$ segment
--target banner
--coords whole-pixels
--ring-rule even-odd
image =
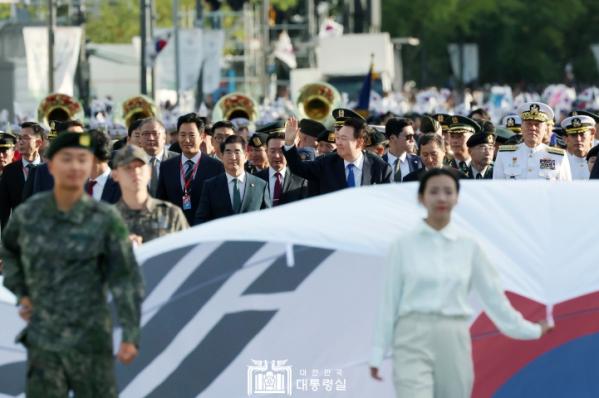
[[[449,44],[448,49],[453,75],[457,78],[461,80],[466,84],[476,81],[479,77],[479,63],[478,44],[461,44],[461,52],[459,44]]]
[[[82,31],[80,27],[55,27],[54,63],[54,92],[74,96],[74,78],[79,56]],[[27,63],[28,86],[32,96],[40,98],[48,95],[48,29],[43,27],[23,27],[23,33]]]
[[[221,80],[221,72],[223,52],[225,39],[225,35],[223,30],[212,30],[204,32],[203,43],[204,43],[203,70],[203,90],[205,94],[213,92],[219,88]]]
[[[349,189],[268,210],[228,217],[147,243],[136,252],[144,276],[147,294],[143,305],[142,334],[139,357],[129,366],[116,365],[120,397],[266,397],[270,396],[378,398],[394,397],[390,357],[382,366],[383,383],[370,379],[368,367],[382,274],[382,261],[391,242],[398,236],[409,231],[424,217],[424,209],[416,203],[417,184],[408,183]],[[598,396],[598,386],[587,370],[599,367],[596,350],[599,346],[599,273],[596,269],[599,248],[593,228],[585,228],[599,193],[599,182],[548,183],[544,181],[463,181],[458,205],[452,218],[457,227],[475,236],[493,260],[514,305],[531,321],[545,319],[547,311],[553,311],[557,329],[539,341],[518,341],[501,336],[481,311],[473,296],[472,338],[476,379],[473,397],[566,396]],[[14,397],[23,393],[26,365],[24,348],[13,343],[14,337],[24,326],[9,294],[0,305],[0,397]],[[368,216],[355,210],[368,203]],[[247,226],[256,226],[249,235]]]

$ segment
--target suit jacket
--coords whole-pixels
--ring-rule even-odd
[[[169,159],[161,163],[156,198],[168,201],[182,208],[183,189],[181,185],[181,176],[180,165],[182,156],[180,155]],[[199,161],[198,168],[190,187],[191,205],[191,210],[183,210],[189,224],[192,226],[200,199],[204,182],[209,179],[224,172],[223,163],[202,153]]]
[[[219,218],[229,216],[235,214],[233,209],[229,192],[227,178],[225,173],[220,174],[205,181],[203,186],[199,205],[196,213],[194,225],[196,225]],[[242,201],[240,213],[244,213],[258,210],[271,206],[268,196],[268,189],[265,181],[248,173],[245,173],[244,195]]]
[[[0,180],[0,224],[3,230],[8,220],[12,210],[18,206],[23,200],[23,189],[25,182],[25,177],[23,171],[23,165],[20,160],[11,163],[6,166],[3,171],[2,177]]]
[[[31,171],[30,175],[25,184],[23,191],[23,201],[35,194],[41,192],[52,190],[54,185],[54,181],[53,177],[50,173],[47,165],[48,164],[44,163],[37,166]]]
[[[120,200],[122,195],[120,187],[116,181],[109,175],[104,186],[101,197],[101,201],[111,204],[116,204]],[[87,183],[85,188],[87,192]]]
[[[403,182],[418,182],[422,176],[423,176],[426,171],[424,167],[420,169],[410,173],[403,180]],[[450,166],[443,167],[445,168],[453,170],[452,171],[457,173],[459,179],[469,179],[469,176],[459,170],[456,169]]]
[[[282,192],[279,202],[279,205],[293,202],[308,197],[308,183],[305,179],[291,173],[288,168],[283,181]],[[255,174],[258,177],[266,181],[269,197],[272,204],[272,198],[270,198],[270,187],[269,172],[270,168],[262,170]]]
[[[425,167],[424,166],[419,156],[413,154],[407,153],[406,158],[408,162],[409,168],[409,172],[408,174],[420,169],[420,168]],[[382,157],[383,160],[388,163],[388,155],[386,152]],[[406,176],[402,176],[402,181],[404,180],[407,175]],[[392,182],[394,177],[392,174]],[[392,168],[393,170],[393,166],[391,166]]]
[[[283,149],[284,155],[286,157],[289,170],[293,173],[309,181],[318,184],[319,194],[324,194],[347,188],[344,160],[336,153],[327,154],[312,161],[302,161],[295,146],[287,150]],[[362,186],[386,183],[390,182],[392,178],[392,169],[382,158],[363,150],[364,161],[361,184]]]
[[[599,179],[599,162],[596,161],[591,171],[590,175],[590,179]]]

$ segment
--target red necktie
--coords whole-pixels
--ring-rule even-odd
[[[91,196],[93,196],[93,188],[97,183],[97,181],[95,180],[89,180],[87,186],[87,190],[86,188],[87,193]]]
[[[277,206],[279,203],[282,192],[281,174],[278,172],[276,172],[275,175],[276,180],[275,183],[273,197],[273,206]]]

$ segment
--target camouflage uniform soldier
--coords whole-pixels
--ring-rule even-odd
[[[129,145],[117,152],[113,160],[113,179],[119,183],[122,193],[122,198],[116,205],[131,233],[130,239],[138,244],[190,227],[181,208],[168,202],[152,198],[148,192],[148,186],[151,176],[151,171],[147,154],[140,147]]]
[[[19,206],[13,214],[3,234],[3,246],[0,253],[5,262],[4,285],[17,296],[20,306],[20,316],[29,323],[18,339],[26,346],[28,354],[28,367],[26,385],[26,397],[66,398],[71,390],[78,397],[116,397],[112,340],[112,323],[107,301],[107,290],[111,292],[123,331],[121,344],[117,356],[125,365],[136,357],[140,331],[140,310],[143,293],[143,284],[125,225],[116,211],[108,205],[94,200],[83,192],[83,186],[90,174],[93,156],[90,134],[65,133],[54,140],[47,152],[49,169],[55,180],[53,191],[41,193]]]

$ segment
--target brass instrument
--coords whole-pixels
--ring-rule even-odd
[[[318,82],[305,85],[301,88],[296,102],[300,117],[314,120],[326,125],[332,124],[333,120],[331,113],[333,109],[340,107],[341,103],[341,97],[337,89],[331,85],[323,82]]]
[[[244,118],[254,122],[258,116],[258,107],[256,102],[250,97],[238,92],[235,92],[221,97],[215,105],[212,115],[212,123],[223,120],[232,120],[238,118]]]
[[[156,109],[154,102],[149,98],[141,95],[130,98],[123,102],[122,107],[123,119],[127,128],[128,128],[133,121],[150,117],[154,117],[158,115]]]
[[[53,122],[61,122],[73,119],[82,119],[83,113],[83,109],[80,103],[72,97],[64,94],[54,93],[44,98],[38,107],[38,121],[49,126],[53,125]]]

